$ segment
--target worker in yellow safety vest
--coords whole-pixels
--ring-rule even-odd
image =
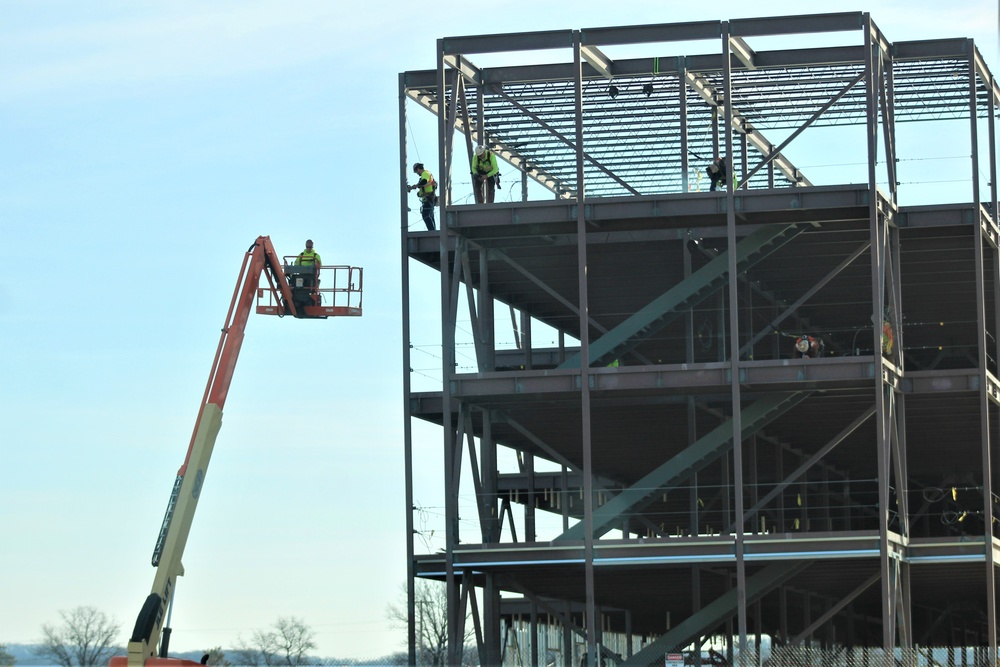
[[[499,172],[496,155],[483,145],[478,145],[471,163],[474,195],[477,204],[488,203],[494,203],[495,191],[499,181]]]
[[[297,308],[321,304],[321,298],[319,293],[320,280],[319,275],[322,262],[320,255],[314,248],[313,240],[309,239],[305,243],[305,249],[295,258],[294,265],[303,268],[293,270],[289,266],[285,271],[292,289],[293,299]]]
[[[430,171],[426,169],[422,163],[414,163],[412,170],[419,178],[418,183],[408,186],[407,190],[416,190],[421,203],[420,213],[428,231],[433,231],[435,227],[434,208],[437,203],[437,198],[436,191],[437,185]]]
[[[317,267],[321,264],[321,259],[319,253],[315,251],[313,241],[310,239],[305,242],[305,249],[300,253],[295,261],[295,265],[304,266],[308,266],[313,265]]]

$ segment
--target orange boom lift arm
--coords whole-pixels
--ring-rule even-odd
[[[361,269],[357,267],[335,266],[308,267],[313,279],[302,281],[303,267],[298,267],[286,257],[283,264],[268,236],[259,236],[246,252],[215,355],[208,381],[185,458],[177,474],[152,557],[152,564],[156,569],[152,588],[141,609],[128,644],[128,656],[112,658],[109,667],[174,667],[195,666],[199,663],[167,657],[170,630],[165,623],[177,577],[185,572],[181,561],[222,419],[222,413],[244,337],[246,325],[256,300],[258,313],[309,319],[324,319],[331,315],[361,316]],[[335,285],[319,290],[320,275]],[[267,281],[267,287],[260,287],[262,275]]]

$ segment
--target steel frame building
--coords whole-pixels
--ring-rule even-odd
[[[891,43],[865,12],[445,38],[437,42],[437,69],[399,75],[401,180],[408,181],[407,112],[418,104],[438,119],[439,231],[408,231],[406,194],[402,196],[403,368],[411,370],[411,267],[421,264],[440,272],[441,390],[413,392],[407,372],[404,393],[411,662],[415,654],[414,581],[423,577],[447,582],[450,664],[458,664],[466,619],[472,620],[482,665],[501,664],[507,629],[517,622],[531,629],[530,660],[542,665],[537,639],[546,624],[561,628],[563,664],[575,664],[574,645],[629,665],[662,664],[664,653],[724,633],[746,652],[754,637],[831,646],[981,646],[997,657],[997,495],[999,289],[995,119],[1000,90],[971,39]],[[903,122],[920,123],[923,147],[934,143],[940,122],[961,127],[963,200],[909,206],[900,191]],[[439,552],[418,553],[414,538],[413,420],[440,425],[445,544]],[[852,128],[860,177],[847,182],[820,179],[789,159],[789,150],[818,128]],[[490,146],[522,183],[520,202],[462,204],[455,194],[475,143]],[[727,156],[731,187],[704,192],[696,177],[713,154]],[[469,317],[476,366],[470,373],[456,367],[459,313]],[[518,339],[513,349],[497,345],[498,309],[509,310]],[[803,357],[792,344],[806,335],[823,344],[821,356]],[[475,516],[459,516],[459,494],[474,489]],[[513,63],[481,68],[474,60],[514,53]],[[558,334],[558,344],[540,343],[531,333],[544,325]],[[769,48],[792,34],[811,48]],[[476,524],[474,540],[460,530],[460,520]],[[563,59],[551,64],[529,64],[552,53]],[[516,459],[514,470],[500,471],[502,456]]]

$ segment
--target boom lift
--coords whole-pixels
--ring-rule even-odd
[[[185,573],[181,560],[222,418],[222,412],[244,336],[246,324],[255,300],[257,313],[281,316],[288,314],[298,318],[323,319],[332,316],[361,316],[362,268],[346,266],[298,266],[291,255],[279,259],[268,236],[259,236],[246,252],[222,332],[186,456],[177,474],[152,557],[152,564],[156,569],[152,589],[141,609],[128,645],[128,656],[111,658],[110,667],[197,667],[200,663],[167,657],[170,634],[166,622],[177,577]],[[267,287],[260,287],[262,275],[267,279]],[[321,279],[329,285],[320,289]]]

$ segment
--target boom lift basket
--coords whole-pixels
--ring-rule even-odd
[[[297,265],[293,263],[296,256],[285,256],[282,269],[292,291],[292,298],[298,316],[306,318],[323,318],[337,316],[362,316],[363,268],[341,265]],[[274,289],[258,288],[256,313],[268,315],[283,315],[289,308],[279,308],[280,298]]]

